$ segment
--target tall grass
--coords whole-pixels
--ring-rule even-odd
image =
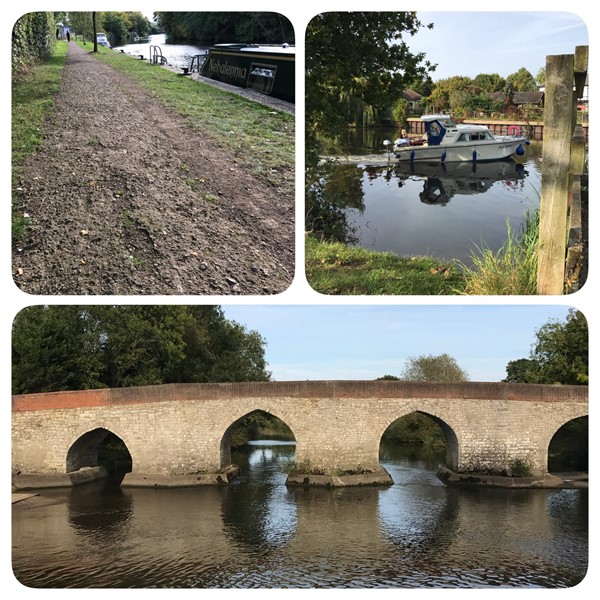
[[[508,237],[504,245],[496,253],[484,246],[478,246],[471,254],[472,267],[463,266],[466,283],[464,293],[472,295],[531,295],[537,293],[537,278],[539,227],[539,208],[526,213],[524,222],[519,233],[514,232],[507,221]]]

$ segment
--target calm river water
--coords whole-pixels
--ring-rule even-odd
[[[359,246],[379,251],[389,251],[401,256],[431,256],[444,260],[456,259],[468,265],[476,246],[497,250],[507,241],[508,223],[514,233],[519,231],[527,213],[538,208],[541,183],[539,158],[541,142],[534,142],[528,147],[526,160],[485,163],[463,163],[399,165],[393,161],[388,165],[383,140],[398,137],[397,130],[357,130],[345,144],[351,164],[333,165],[325,174],[324,194],[326,199],[345,209],[348,230]]]
[[[197,46],[181,44],[168,44],[165,34],[157,34],[142,39],[138,42],[128,44],[123,46],[115,47],[116,52],[122,51],[128,54],[141,55],[148,59],[150,58],[150,46],[158,46],[162,54],[167,60],[168,64],[177,68],[185,67],[189,66],[191,57],[205,52],[207,48]]]
[[[234,457],[245,471],[237,484],[227,488],[145,489],[100,490],[92,485],[70,490],[41,491],[40,496],[13,505],[13,570],[19,582],[30,587],[96,587],[305,588],[320,587],[361,588],[384,587],[571,587],[585,576],[588,558],[588,494],[586,490],[461,490],[445,487],[435,476],[441,458],[422,455],[418,449],[394,448],[382,450],[382,463],[394,477],[394,486],[384,488],[286,489],[282,467],[294,458],[294,444],[259,441]]]

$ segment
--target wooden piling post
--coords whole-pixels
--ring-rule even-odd
[[[546,79],[542,173],[542,183],[540,205],[540,227],[539,236],[537,290],[538,294],[562,294],[564,290],[566,248],[567,244],[567,219],[569,195],[571,191],[571,144],[575,128],[576,95],[574,89],[575,55],[570,55],[547,56],[546,65]]]

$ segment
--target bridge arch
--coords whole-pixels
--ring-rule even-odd
[[[588,444],[589,430],[588,415],[586,414],[568,420],[555,430],[547,444],[547,472],[583,471],[588,472]]]
[[[282,415],[278,414],[278,411],[266,410],[263,408],[256,408],[247,412],[234,420],[227,428],[221,437],[220,446],[220,465],[223,469],[231,464],[231,451],[233,435],[243,422],[250,417],[262,413],[274,417],[283,423],[290,431],[295,441],[297,441],[297,437],[292,428]]]
[[[117,470],[121,472],[131,472],[133,468],[132,456],[123,439],[108,429],[101,427],[97,427],[82,434],[68,447],[66,459],[66,472],[73,472],[85,467],[105,466],[109,472]]]
[[[427,417],[439,427],[444,437],[446,450],[445,459],[445,466],[453,470],[458,470],[459,458],[459,439],[453,427],[442,417],[426,410],[412,410],[388,420],[384,428],[379,434],[377,442],[379,447],[385,433],[393,424],[406,417],[412,414],[418,414]]]

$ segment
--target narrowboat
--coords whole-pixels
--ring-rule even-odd
[[[240,87],[256,90],[265,94],[290,102],[295,102],[295,46],[287,44],[277,45],[237,44],[218,44],[210,48],[208,55],[204,61],[200,70],[200,75]]]

